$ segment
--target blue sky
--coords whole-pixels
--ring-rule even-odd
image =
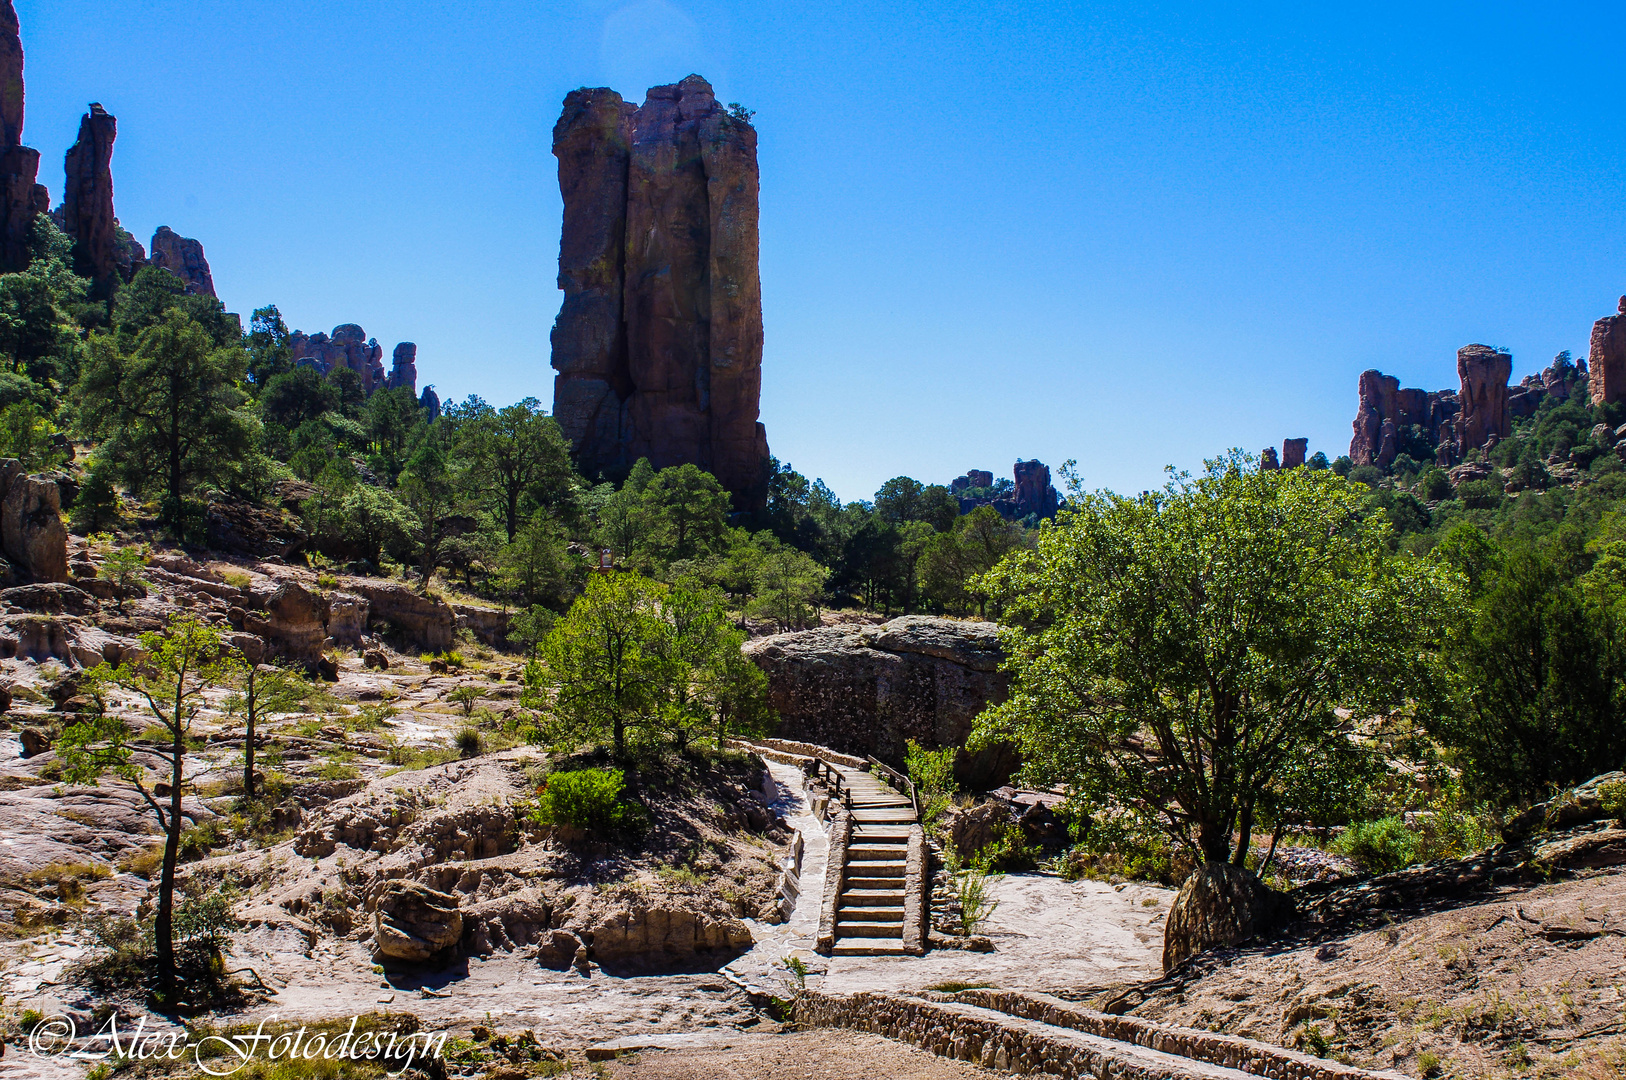
[[[1517,379],[1565,348],[1584,356],[1591,327],[1626,290],[1626,122],[1616,5],[897,4],[640,0],[578,3],[255,0],[17,0],[27,60],[27,143],[43,151],[42,179],[60,200],[62,155],[89,100],[119,116],[114,185],[120,220],[145,242],[160,223],[203,241],[223,300],[240,313],[270,302],[308,333],[355,321],[386,345],[417,341],[420,377],[446,395],[551,401],[548,335],[560,298],[555,281],[560,206],[550,132],[565,92],[580,85],[611,85],[630,99],[695,71],[758,112],[766,349],[762,414],[774,453],[853,500],[898,473],[941,483],[974,466],[1007,476],[1015,458],[1076,459],[1088,484],[1134,491],[1235,444],[1254,449],[1300,435],[1331,456],[1347,450],[1358,372],[1373,366],[1430,389],[1455,385],[1454,349],[1475,340],[1512,349]]]

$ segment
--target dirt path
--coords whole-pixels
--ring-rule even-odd
[[[962,1062],[946,1060],[908,1045],[869,1034],[844,1030],[819,1029],[782,1034],[739,1035],[705,1047],[642,1051],[607,1064],[608,1075],[629,1080],[822,1080],[960,1080],[1001,1075]]]

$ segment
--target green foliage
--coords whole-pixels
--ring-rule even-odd
[[[529,813],[531,820],[542,825],[568,825],[602,836],[621,830],[633,819],[622,797],[625,784],[623,771],[616,769],[582,769],[557,772],[550,775],[538,790],[534,806]]]
[[[915,786],[922,823],[929,831],[936,826],[949,807],[957,787],[954,777],[954,767],[958,749],[951,746],[932,751],[922,748],[916,740],[910,739],[906,745],[905,764],[907,773]]]
[[[1334,850],[1352,859],[1366,871],[1376,874],[1388,873],[1412,864],[1416,859],[1418,838],[1400,817],[1391,816],[1374,821],[1357,823],[1347,828],[1333,845]]]
[[[1015,623],[1002,634],[1014,680],[1009,700],[980,716],[972,744],[1013,740],[1021,751],[1027,783],[1068,785],[1086,812],[1115,804],[1206,860],[1243,863],[1254,827],[1283,815],[1328,806],[1380,767],[1378,756],[1351,719],[1388,713],[1412,698],[1434,694],[1436,683],[1423,650],[1438,634],[1456,595],[1452,574],[1411,557],[1390,555],[1388,523],[1359,515],[1361,491],[1327,470],[1262,471],[1240,453],[1214,461],[1196,478],[1178,474],[1164,489],[1131,497],[1074,491],[1069,509],[1039,534],[1038,550],[1012,555],[989,575],[990,588]]]
[[[739,653],[744,635],[732,627],[718,595],[689,585],[667,586],[630,574],[595,575],[567,615],[557,621],[538,650],[552,691],[555,716],[579,740],[610,738],[618,760],[627,757],[629,748],[645,754],[675,743],[681,747],[705,727],[715,723],[719,741],[727,730],[753,730],[765,715],[766,677]]]
[[[1021,527],[1007,522],[991,507],[981,506],[956,521],[951,529],[928,539],[920,557],[920,578],[924,594],[952,614],[967,614],[975,609],[979,617],[985,616],[988,593],[980,580],[1009,554],[1026,546],[1029,538]]]
[[[243,374],[246,355],[241,346],[216,347],[203,326],[176,308],[137,335],[127,353],[114,336],[94,336],[77,389],[81,423],[88,435],[104,438],[100,459],[135,492],[159,491],[165,496],[164,515],[173,527],[181,526],[184,501],[205,485],[228,485],[243,480],[242,471],[251,464],[260,424],[243,406],[245,398],[237,385]]]
[[[1626,821],[1626,782],[1616,781],[1602,786],[1599,791],[1601,807],[1604,813],[1617,821]]]
[[[543,411],[538,400],[530,397],[498,410],[479,401],[458,431],[459,448],[467,459],[466,486],[477,498],[485,500],[505,529],[507,540],[512,544],[526,520],[535,521],[539,511],[555,512],[569,503],[574,489],[574,475],[569,456],[569,446],[556,422]]]
[[[807,628],[817,617],[818,606],[829,571],[805,553],[772,541],[771,536],[767,542],[759,546],[764,549],[752,575],[752,586],[755,596],[746,609],[750,615],[771,620],[781,632]]]
[[[447,699],[460,706],[466,717],[472,713],[474,705],[485,697],[485,692],[476,686],[465,684],[457,687],[447,694]]]
[[[21,400],[0,408],[0,455],[17,459],[30,471],[54,468],[64,462],[67,455],[52,442],[59,432],[36,403],[30,400]]]

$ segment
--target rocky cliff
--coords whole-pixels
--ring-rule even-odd
[[[691,462],[713,473],[743,508],[763,505],[768,441],[758,420],[763,339],[758,261],[758,178],[755,129],[717,103],[709,83],[694,74],[677,84],[650,88],[643,107],[634,107],[606,87],[569,93],[553,136],[564,208],[558,282],[565,296],[552,336],[556,416],[587,475],[623,472],[642,456],[659,468]]]
[[[209,265],[204,255],[202,244],[197,240],[181,236],[166,226],[160,226],[151,240],[150,263],[174,274],[187,284],[187,293],[215,297],[216,293]]]
[[[996,497],[969,495],[969,491],[994,487],[994,477],[990,471],[973,469],[951,481],[950,491],[957,496],[961,514],[969,513],[980,506],[991,506],[1007,520],[1020,521],[1032,515],[1045,519],[1054,517],[1060,505],[1060,497],[1052,484],[1048,467],[1036,459],[1024,461],[1019,460],[1013,465],[1014,483],[1010,490]]]
[[[392,366],[388,381],[388,388],[405,387],[416,396],[416,385],[417,373],[415,364],[417,347],[415,343],[403,342],[397,344],[392,355]]]
[[[45,188],[37,183],[39,152],[21,144],[24,116],[23,58],[19,23],[11,0],[0,0],[0,272],[15,272],[26,268],[30,257],[29,243],[35,216],[49,209],[49,198]]]
[[[744,653],[768,675],[771,701],[781,718],[779,736],[824,745],[845,753],[875,756],[901,769],[907,741],[912,738],[928,748],[964,745],[977,714],[987,705],[1005,700],[1009,679],[998,667],[1003,657],[995,624],[906,615],[879,626],[844,625],[776,635],[747,643]],[[986,790],[1004,783],[1016,764],[1009,750],[998,748],[960,757],[956,772],[967,786]]]
[[[66,154],[64,199],[61,210],[63,229],[74,242],[75,272],[104,286],[111,282],[118,271],[121,253],[114,207],[111,164],[117,128],[117,120],[98,103],[93,103],[82,119],[77,140]]]
[[[1511,355],[1488,346],[1473,343],[1458,350],[1458,371],[1461,382],[1460,402],[1461,412],[1456,431],[1459,454],[1465,456],[1469,450],[1485,446],[1490,437],[1505,438],[1511,430],[1507,408],[1508,396],[1508,382],[1512,368]]]
[[[1617,314],[1598,320],[1592,330],[1589,358],[1590,377],[1589,390],[1594,404],[1614,403],[1626,396],[1626,295],[1619,299]]]

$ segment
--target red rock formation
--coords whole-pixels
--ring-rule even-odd
[[[388,381],[389,388],[406,387],[416,396],[416,381],[417,375],[415,363],[417,346],[410,342],[397,343],[392,355],[392,366]]]
[[[1615,403],[1626,396],[1626,296],[1622,296],[1618,305],[1618,314],[1598,320],[1594,325],[1591,338],[1588,366],[1589,390],[1593,404]]]
[[[152,238],[150,261],[152,265],[168,270],[187,283],[187,293],[216,297],[209,266],[200,241],[180,236],[167,226],[160,226]]]
[[[1027,461],[1017,461],[1013,467],[1015,486],[1013,497],[1015,505],[1014,518],[1024,518],[1034,513],[1041,518],[1053,518],[1059,506],[1059,496],[1051,482],[1049,468],[1035,459]]]
[[[288,342],[295,363],[309,361],[325,376],[339,368],[349,368],[361,376],[363,392],[369,394],[385,385],[386,378],[382,363],[382,348],[376,340],[368,338],[363,328],[355,324],[342,324],[335,327],[331,336],[323,333],[308,335],[298,331],[290,334]]]
[[[713,473],[744,508],[763,505],[767,438],[758,421],[762,332],[758,260],[756,132],[719,106],[706,80],[692,75],[678,84],[651,88],[642,108],[632,108],[610,89],[577,90],[568,95],[553,137],[564,207],[559,283],[566,296],[553,332],[553,365],[557,371],[554,412],[586,473],[618,472],[645,456],[658,468],[691,462]]]
[[[1299,438],[1297,439],[1286,439],[1283,444],[1281,464],[1284,469],[1289,469],[1303,466],[1306,461],[1308,438]]]
[[[1508,387],[1512,361],[1511,355],[1481,344],[1472,344],[1458,350],[1458,370],[1461,381],[1460,403],[1461,415],[1456,426],[1459,453],[1464,456],[1471,450],[1484,446],[1491,435],[1501,439],[1509,434],[1510,424],[1507,407]]]
[[[93,103],[81,122],[77,141],[68,151],[65,160],[65,187],[62,211],[64,230],[74,242],[75,271],[105,286],[115,275],[119,260],[117,220],[114,211],[111,161],[116,134],[116,119],[98,103]]]
[[[0,0],[0,272],[15,272],[26,268],[30,257],[30,241],[35,216],[50,209],[46,188],[37,183],[39,152],[21,145],[24,111],[23,60],[19,23],[11,0]]]
[[[1428,392],[1413,388],[1401,388],[1396,378],[1372,369],[1361,373],[1359,384],[1359,403],[1349,455],[1355,465],[1375,465],[1386,469],[1398,454],[1401,429],[1413,426],[1421,427],[1431,441],[1440,442],[1442,426],[1449,422],[1458,410],[1456,391]]]
[[[1281,468],[1275,447],[1267,447],[1262,450],[1260,460],[1260,470],[1265,471],[1277,471]]]

